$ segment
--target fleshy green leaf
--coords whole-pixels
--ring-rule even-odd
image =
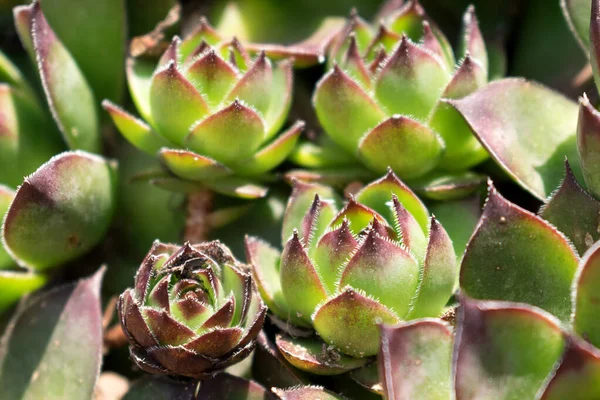
[[[104,270],[100,269],[93,277],[45,293],[25,301],[24,308],[15,315],[5,333],[0,351],[0,385],[4,397],[16,399],[63,399],[68,398],[91,399],[100,368],[102,357],[102,337],[100,291],[100,285]]]
[[[553,314],[564,322],[569,321],[571,310],[571,286],[579,260],[577,254],[563,234],[545,221],[533,214],[509,202],[500,195],[493,186],[490,186],[489,196],[479,223],[468,245],[461,265],[460,284],[465,294],[475,298],[513,301],[526,303],[540,307]]]
[[[581,256],[594,243],[600,239],[600,203],[580,186],[575,177],[567,160],[565,177],[559,188],[553,194],[546,204],[540,211],[540,216],[552,224],[569,238]]]
[[[389,166],[403,179],[417,178],[432,170],[438,163],[444,148],[444,143],[437,133],[413,119],[399,115],[395,115],[375,127],[362,138],[359,144],[359,154],[366,164],[377,173],[384,173]]]
[[[84,0],[73,3],[69,0],[40,0],[44,14],[53,30],[71,54],[89,83],[94,92],[97,103],[106,98],[117,101],[121,98],[124,85],[124,62],[126,51],[126,23],[125,6],[123,0]]]
[[[463,18],[463,26],[461,48],[461,57],[465,57],[469,54],[479,63],[485,72],[486,77],[487,76],[488,66],[488,59],[487,52],[483,36],[479,28],[479,24],[476,16],[474,7],[470,6],[467,10]]]
[[[82,152],[66,152],[53,158],[28,177],[18,190],[4,221],[3,232],[4,241],[11,254],[22,264],[40,270],[54,267],[78,257],[87,252],[103,238],[111,222],[115,206],[115,194],[116,184],[114,164],[102,158]]]
[[[0,218],[4,219],[4,216],[8,210],[11,203],[15,195],[14,191],[6,186],[0,184]],[[5,249],[3,244],[0,240],[0,270],[7,268],[14,265],[14,261]]]
[[[239,78],[236,70],[228,63],[216,54],[215,49],[211,49],[204,53],[187,68],[184,73],[189,80],[204,97],[212,108],[217,107]]]
[[[34,44],[40,73],[47,100],[55,120],[70,148],[84,150],[92,152],[100,152],[101,146],[97,109],[94,94],[84,75],[68,50],[56,35],[46,20],[38,3],[33,3],[32,15],[33,21],[32,28]],[[76,34],[82,33],[75,30]],[[72,29],[70,23],[68,29]]]
[[[506,79],[491,83],[478,91],[460,100],[448,100],[447,103],[457,108],[481,142],[498,164],[523,187],[542,201],[559,185],[562,176],[564,158],[576,159],[575,133],[577,117],[577,108],[574,103],[558,94],[540,85],[519,79]]]
[[[483,185],[486,179],[485,176],[469,171],[452,173],[438,172],[434,172],[412,182],[412,186],[416,192],[425,197],[432,200],[446,201],[460,199],[470,195]]]
[[[268,111],[271,104],[271,94],[273,79],[273,73],[271,64],[269,60],[266,56],[265,52],[261,52],[250,68],[238,82],[228,95],[227,100],[231,101],[240,100],[257,111],[264,117]]]
[[[451,389],[450,371],[452,350],[452,333],[448,327],[440,321],[423,319],[394,327],[382,326],[381,331],[381,347],[378,358],[378,363],[385,399],[412,399],[425,398],[433,400],[448,400],[452,398]]]
[[[170,142],[155,133],[149,125],[133,116],[118,106],[105,99],[101,104],[110,115],[115,125],[121,134],[133,145],[139,149],[151,155],[155,155],[161,147],[169,146]]]
[[[300,135],[305,125],[303,121],[298,121],[286,131],[279,135],[275,140],[264,147],[254,154],[251,158],[240,163],[236,167],[239,174],[248,175],[258,175],[269,171],[282,163],[293,150]]]
[[[377,354],[379,347],[379,323],[395,324],[400,321],[399,317],[377,301],[360,294],[357,290],[347,287],[337,296],[330,299],[317,310],[313,317],[313,323],[316,331],[324,341],[334,346],[344,353],[356,357],[365,357]]]
[[[281,353],[290,364],[304,371],[320,375],[334,375],[344,373],[362,366],[366,363],[366,359],[355,358],[340,354],[336,349],[327,349],[323,351],[323,343],[313,338],[294,338],[277,334],[276,339],[276,344]]]
[[[574,288],[574,304],[573,329],[580,335],[595,346],[600,346],[600,324],[597,317],[600,310],[600,305],[597,288],[600,283],[600,243],[597,243],[589,249],[583,257],[580,264]]]
[[[133,101],[141,117],[153,126],[153,122],[150,100],[150,90],[155,67],[155,63],[142,58],[129,57],[126,64],[127,84]]]
[[[458,265],[456,259],[456,255],[452,246],[452,241],[443,227],[434,217],[432,217],[427,251],[421,267],[418,289],[411,305],[410,319],[439,316],[444,307],[448,302],[453,293],[458,274]]]
[[[565,343],[564,335],[559,326],[559,322],[543,311],[527,305],[501,302],[480,302],[462,297],[454,348],[454,380],[457,399],[508,400],[534,399],[538,390],[561,356]]]
[[[166,67],[160,70],[153,76],[150,91],[150,103],[153,120],[160,134],[172,142],[178,144],[183,144],[193,124],[205,117],[209,112],[208,106],[200,94],[188,80],[179,72],[175,63],[171,61]]]
[[[223,165],[210,158],[199,155],[190,151],[185,150],[165,149],[160,150],[159,158],[169,171],[181,178],[194,181],[208,181],[222,178],[232,174],[232,171]]]
[[[191,132],[185,140],[185,144],[198,153],[209,156],[217,160],[228,164],[250,157],[260,146],[264,139],[265,128],[263,119],[253,110],[236,99],[230,105],[200,121],[191,128]]]
[[[396,50],[390,57],[377,76],[374,92],[379,103],[391,114],[398,114],[409,115],[418,119],[426,119],[441,95],[444,88],[450,79],[450,75],[442,61],[427,51],[414,44],[404,37]]]
[[[333,70],[326,74],[317,85],[313,99],[313,103],[320,122],[330,137],[339,145],[352,155],[356,153],[358,144],[363,135],[378,124],[385,118],[385,114],[380,108],[355,81],[342,71],[338,66],[334,65]]]

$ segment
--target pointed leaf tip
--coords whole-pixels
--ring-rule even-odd
[[[563,321],[569,321],[571,310],[571,285],[579,259],[566,237],[550,224],[533,214],[511,203],[499,194],[490,181],[490,191],[481,217],[474,233],[469,242],[462,262],[460,276],[460,285],[465,294],[476,298],[514,301],[532,304],[552,313]],[[535,237],[536,245],[531,245],[531,239]],[[543,295],[552,292],[553,296]]]

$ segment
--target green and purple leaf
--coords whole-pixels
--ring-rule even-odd
[[[231,175],[232,171],[225,166],[210,158],[199,155],[191,151],[163,148],[159,154],[159,159],[168,170],[177,176],[183,179],[200,182],[220,179]]]
[[[301,370],[320,375],[335,375],[344,373],[354,369],[362,367],[367,361],[367,359],[353,358],[340,353],[337,349],[328,347],[322,342],[313,338],[296,338],[280,335],[276,335],[276,346],[287,361],[295,367]]]
[[[4,335],[0,349],[0,385],[3,395],[9,398],[26,398],[63,399],[68,398],[87,399],[92,397],[96,381],[99,375],[102,356],[102,333],[100,287],[104,269],[100,269],[96,274],[89,278],[33,297],[25,301],[22,308],[15,314]]]
[[[575,134],[577,122],[577,107],[572,101],[538,84],[512,78],[494,82],[462,99],[445,101],[460,112],[482,144],[499,165],[524,188],[541,200],[545,200],[548,196],[559,184],[563,174],[563,162],[566,157],[573,160],[577,158]]]
[[[330,299],[317,309],[313,316],[313,324],[316,331],[323,340],[338,349],[343,353],[355,357],[367,357],[377,354],[379,347],[379,325],[383,323],[388,324],[397,324],[401,319],[392,311],[377,301],[350,287],[342,288],[340,294]]]
[[[56,35],[44,16],[38,2],[31,4],[32,29],[35,51],[42,82],[50,110],[69,147],[74,150],[78,149],[93,152],[100,152],[101,145],[96,102],[91,88],[83,73],[69,51]]]
[[[451,383],[452,333],[448,326],[439,320],[425,319],[395,326],[381,326],[381,347],[378,358],[378,364],[381,382],[385,399],[412,399],[425,398],[433,400],[449,400],[451,396]]]
[[[454,346],[453,366],[453,376],[457,399],[502,400],[532,399],[560,358],[565,345],[564,335],[559,326],[559,322],[543,311],[530,306],[504,302],[481,302],[462,297]]]
[[[116,180],[114,163],[94,155],[81,152],[67,152],[54,157],[26,179],[18,190],[4,220],[3,229],[4,242],[12,256],[21,264],[39,270],[55,267],[85,254],[103,238],[111,222],[116,202]]]
[[[368,167],[377,173],[384,173],[389,167],[403,179],[417,178],[429,172],[437,165],[444,150],[444,143],[438,134],[426,126],[411,118],[396,114],[375,127],[363,136],[358,145],[358,154]],[[403,93],[399,88],[398,92]]]
[[[576,271],[579,258],[566,237],[554,227],[539,217],[519,207],[503,198],[490,183],[489,195],[481,217],[474,233],[469,242],[462,262],[460,276],[460,285],[465,294],[474,298],[522,302],[537,306],[553,314],[565,323],[569,322],[571,311],[571,286]]]
[[[280,400],[345,400],[345,397],[335,394],[321,387],[315,386],[302,386],[304,387],[299,387],[287,389],[280,389],[274,388],[273,392],[277,395]]]

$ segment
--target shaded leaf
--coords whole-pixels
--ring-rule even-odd
[[[600,298],[598,295],[598,288],[600,284],[600,243],[597,243],[589,249],[583,257],[580,263],[574,287],[574,302],[573,329],[586,340],[596,346],[600,346],[600,324],[597,317],[600,310]]]
[[[100,304],[100,284],[105,269],[100,269],[95,275],[87,279],[47,292],[28,301],[23,309],[15,315],[3,338],[0,350],[0,389],[6,398],[21,399],[63,399],[67,398],[90,399],[100,370],[102,345],[101,311]]]

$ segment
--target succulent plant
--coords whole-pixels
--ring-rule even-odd
[[[146,59],[128,59],[128,78],[130,90],[139,112],[146,122],[140,120],[108,101],[103,104],[123,136],[135,146],[148,153],[158,155],[167,173],[153,177],[152,182],[171,189],[191,192],[206,188],[228,195],[243,197],[262,197],[267,189],[257,184],[265,179],[267,173],[282,162],[292,150],[303,127],[303,122],[297,122],[281,135],[276,136],[286,120],[291,101],[292,81],[292,61],[285,60],[273,65],[264,52],[252,59],[237,39],[225,40],[203,19],[193,32],[181,40],[176,36],[155,65]]]
[[[339,374],[362,365],[378,351],[378,323],[392,324],[403,320],[440,315],[453,292],[457,271],[456,258],[451,241],[443,228],[433,216],[430,220],[427,210],[418,198],[390,171],[386,176],[367,185],[339,211],[331,188],[317,184],[296,182],[286,210],[282,232],[284,249],[282,253],[257,238],[247,237],[247,257],[262,297],[283,326],[287,324],[300,328],[313,329],[324,343],[312,338],[293,338],[281,334],[275,342],[284,355],[294,366],[317,374]]]
[[[191,246],[188,242],[182,247],[156,242],[142,263],[136,275],[134,288],[126,290],[120,297],[118,307],[122,327],[129,339],[131,357],[140,368],[147,372],[202,380],[212,376],[249,355],[254,348],[256,337],[261,329],[267,309],[255,289],[250,276],[224,245],[216,241]]]
[[[374,174],[382,174],[389,165],[402,179],[435,178],[450,175],[452,180],[464,180],[464,171],[486,159],[488,155],[453,108],[447,104],[447,99],[461,98],[484,86],[488,78],[488,64],[486,48],[472,7],[465,13],[460,60],[456,69],[454,55],[447,39],[425,13],[418,1],[412,0],[383,20],[377,31],[355,14],[351,16],[345,28],[331,43],[329,61],[334,66],[319,82],[314,93],[313,102],[319,120],[327,136],[320,145],[309,143],[302,144],[294,154],[293,160],[306,167],[323,169],[324,176],[336,169],[342,170],[359,162]],[[449,197],[461,197],[462,193],[448,193]]]

